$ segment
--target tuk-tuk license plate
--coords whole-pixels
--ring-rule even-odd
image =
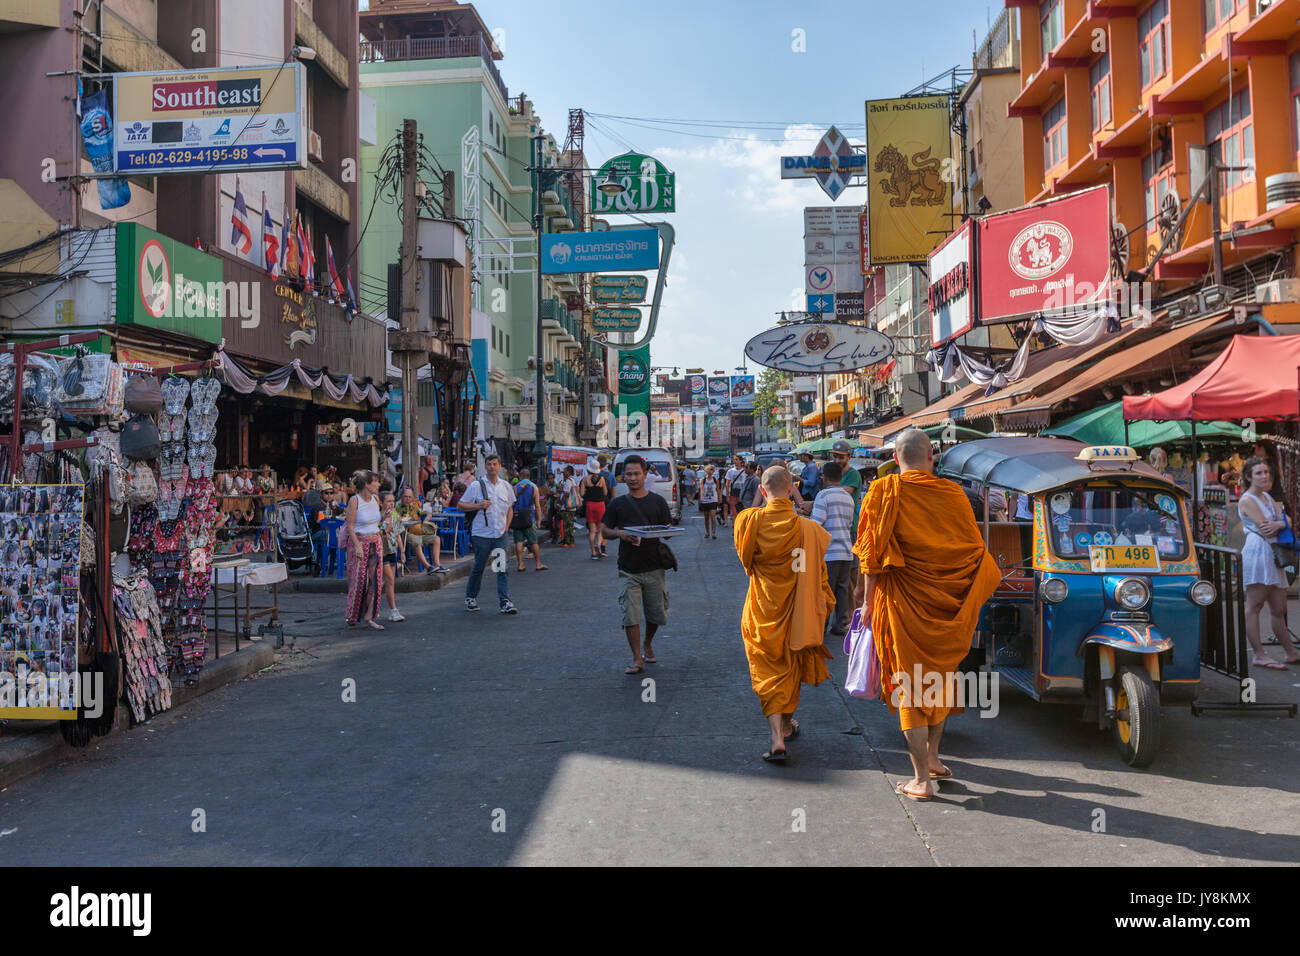
[[[1154,546],[1142,545],[1091,545],[1089,551],[1092,572],[1105,572],[1123,570],[1141,570],[1159,572],[1160,568],[1158,551]]]

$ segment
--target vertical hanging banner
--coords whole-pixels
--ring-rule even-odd
[[[689,402],[693,407],[705,408],[708,403],[708,397],[706,389],[706,378],[702,375],[692,375],[687,378]],[[685,398],[682,404],[687,404]]]
[[[950,187],[952,171],[949,97],[945,95],[866,101],[866,113],[869,237],[870,265],[925,261],[938,242],[951,231],[952,197]]]
[[[708,403],[709,415],[729,416],[731,409],[731,398],[730,377],[709,377],[708,382]]]
[[[629,417],[637,413],[648,415],[650,407],[650,380],[649,345],[633,350],[622,350],[617,353],[618,404],[621,412]]]

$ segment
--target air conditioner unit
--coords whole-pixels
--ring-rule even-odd
[[[1257,302],[1264,303],[1289,302],[1300,302],[1300,278],[1278,279],[1256,285],[1255,290],[1255,298]]]
[[[308,148],[309,158],[314,161],[324,163],[323,156],[322,140],[319,134],[313,130],[308,130]]]
[[[1255,7],[1255,11],[1254,15],[1257,16],[1261,14],[1275,4],[1276,0],[1256,0]]]

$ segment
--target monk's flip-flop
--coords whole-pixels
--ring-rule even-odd
[[[791,729],[789,733],[785,734],[785,740],[792,740],[798,737],[800,728],[798,722],[792,719],[791,724]]]
[[[937,773],[931,770],[929,774],[931,780],[944,780],[953,778],[953,771],[949,768],[945,767],[943,773]]]
[[[787,761],[788,755],[785,749],[780,749],[772,752],[767,752],[762,755],[764,761],[774,763],[783,763]]]
[[[925,802],[933,799],[933,795],[918,794],[905,789],[906,780],[896,784],[895,791],[898,794],[918,802]]]

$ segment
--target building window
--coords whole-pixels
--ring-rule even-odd
[[[1225,188],[1231,189],[1246,181],[1254,180],[1253,123],[1251,119],[1250,91],[1248,87],[1235,93],[1227,100],[1207,113],[1205,123],[1206,140],[1210,143],[1210,154],[1213,159],[1229,167],[1248,167],[1244,172],[1239,169],[1226,172],[1223,181]]]
[[[1172,149],[1166,145],[1159,147],[1142,159],[1142,170],[1145,193],[1145,202],[1146,224],[1148,230],[1154,230],[1161,203],[1174,187],[1174,170],[1172,160]]]
[[[1208,33],[1225,23],[1234,12],[1234,7],[1239,10],[1243,5],[1242,0],[1219,0],[1204,0],[1205,33]]]
[[[507,358],[510,356],[510,335],[507,333],[505,336],[505,354]]]
[[[1047,110],[1043,117],[1044,161],[1044,172],[1049,171],[1066,159],[1068,133],[1066,115],[1065,97],[1061,97],[1054,106]]]
[[[1293,142],[1297,152],[1300,152],[1300,50],[1290,56],[1290,68],[1292,104]]]
[[[1044,0],[1040,5],[1040,27],[1043,57],[1045,57],[1063,40],[1063,0]]]
[[[1157,0],[1140,15],[1138,22],[1138,32],[1141,67],[1141,85],[1144,90],[1167,72],[1169,63],[1169,0]]]
[[[1108,52],[1102,54],[1090,69],[1092,130],[1097,131],[1110,124],[1112,117],[1111,79],[1109,56]]]

